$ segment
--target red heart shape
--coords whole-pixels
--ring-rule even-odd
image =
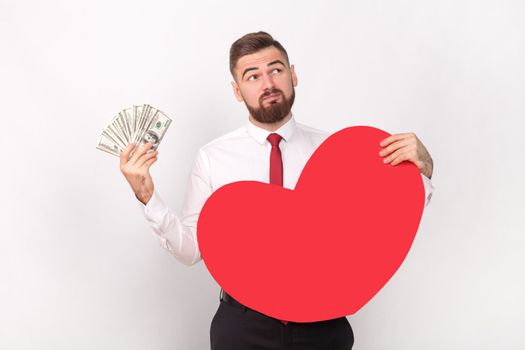
[[[327,138],[312,155],[302,172],[294,190],[255,181],[234,182],[218,189],[209,197],[200,214],[198,225],[198,243],[202,257],[210,273],[220,286],[241,303],[268,316],[290,321],[309,322],[325,320],[353,314],[363,306],[385,285],[402,263],[411,246],[419,225],[424,205],[424,189],[420,172],[414,164],[407,162],[394,166],[382,163],[380,141],[391,135],[376,128],[360,126],[346,128]]]

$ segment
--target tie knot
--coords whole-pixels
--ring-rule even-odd
[[[272,134],[268,135],[267,139],[273,147],[278,146],[282,138],[282,136],[276,133],[270,133]]]

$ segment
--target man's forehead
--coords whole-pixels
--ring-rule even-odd
[[[237,70],[242,72],[244,69],[254,67],[261,68],[274,61],[279,60],[285,64],[287,64],[286,59],[282,52],[276,48],[272,46],[261,50],[251,54],[243,56],[238,60],[236,68]]]

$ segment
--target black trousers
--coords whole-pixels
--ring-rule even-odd
[[[280,321],[246,307],[231,304],[222,299],[219,306],[212,320],[210,330],[211,350],[347,350],[351,350],[354,340],[352,329],[346,317],[317,322],[303,323],[289,322],[286,326]]]

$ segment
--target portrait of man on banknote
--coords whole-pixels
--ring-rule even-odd
[[[160,138],[153,130],[147,130],[144,134],[142,139],[142,143],[151,143],[152,145],[152,149],[156,149],[158,147]]]

